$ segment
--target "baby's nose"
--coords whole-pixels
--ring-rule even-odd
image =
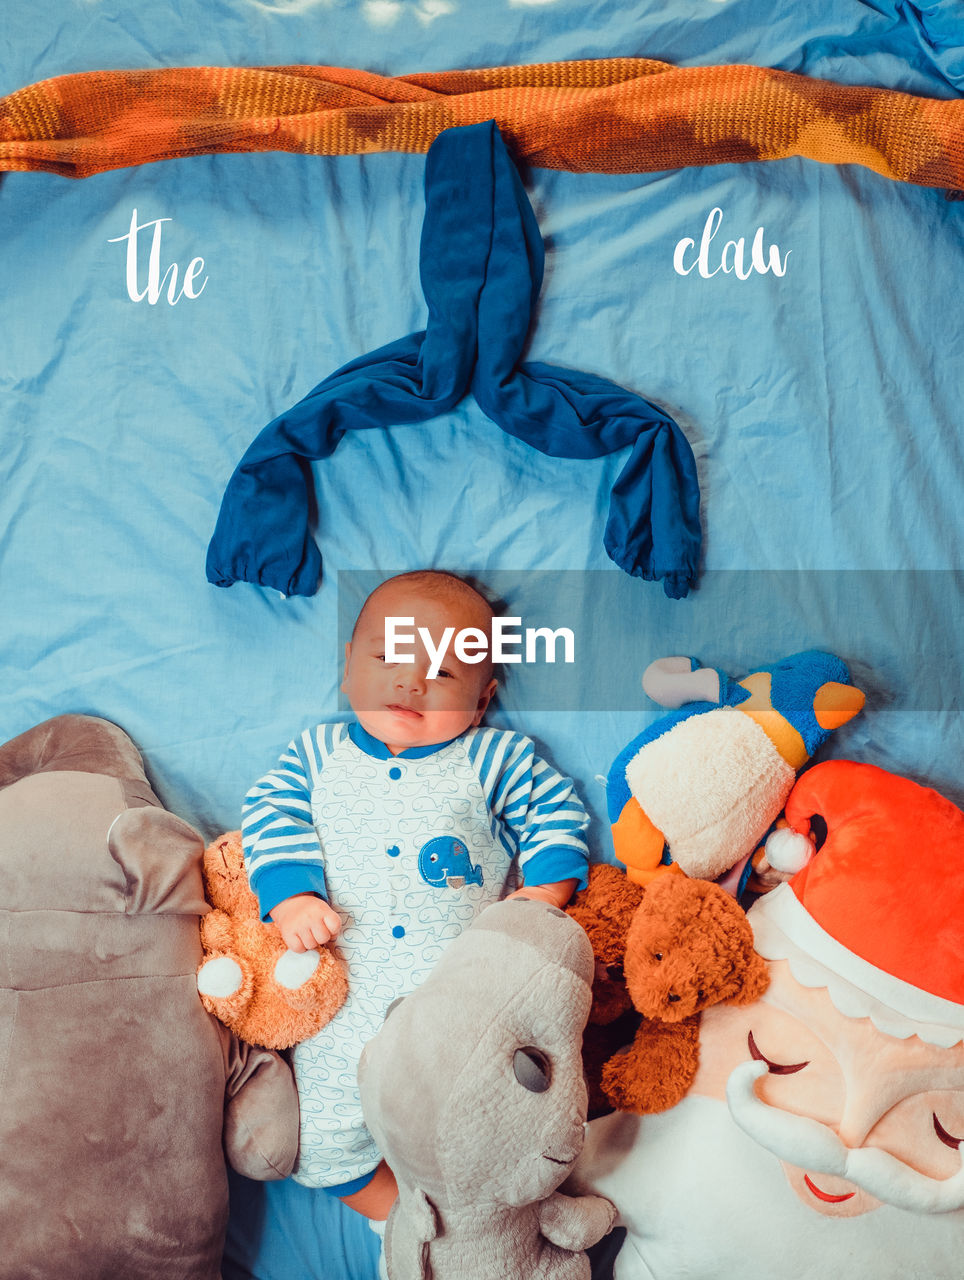
[[[396,687],[418,692],[425,690],[426,674],[416,663],[410,664],[401,664],[396,668],[395,681]]]

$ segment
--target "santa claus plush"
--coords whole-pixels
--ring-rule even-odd
[[[766,994],[752,1006],[717,1006],[703,1014],[700,1069],[689,1095],[671,1111],[647,1118],[616,1113],[593,1122],[574,1182],[579,1191],[595,1190],[615,1201],[628,1235],[616,1261],[615,1280],[805,1280],[846,1275],[849,1280],[958,1280],[964,1269],[964,813],[938,793],[869,765],[829,761],[802,775],[787,802],[786,819],[806,847],[803,870],[750,909],[756,948],[768,960],[772,979]]]

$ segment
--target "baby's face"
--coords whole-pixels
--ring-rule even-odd
[[[474,626],[490,634],[491,616],[482,603],[457,595],[423,593],[409,584],[388,582],[368,600],[350,643],[346,647],[346,662],[342,687],[361,726],[396,754],[408,748],[432,745],[453,739],[479,723],[496,686],[487,663],[471,664],[459,660],[450,644],[436,678],[427,677],[432,659],[418,635],[418,628],[426,628],[437,650],[446,628],[454,628],[455,633]],[[400,632],[415,634],[415,642],[398,646],[406,653],[414,652],[415,662],[386,662],[386,619],[390,617],[414,618],[414,626],[399,627]]]

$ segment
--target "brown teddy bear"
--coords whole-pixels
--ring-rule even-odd
[[[201,921],[201,939],[205,957],[196,978],[203,1005],[247,1043],[283,1050],[317,1032],[330,1021],[347,997],[347,980],[342,966],[326,947],[299,954],[287,949],[276,926],[261,921],[257,898],[250,889],[244,867],[240,831],[219,836],[203,853],[203,873],[206,897],[214,909]]]
[[[616,868],[602,865],[592,868],[588,888],[579,895],[569,913],[587,929],[597,963],[594,1002],[598,995],[599,1009],[589,1020],[598,1026],[613,1022],[629,1006],[642,1016],[631,1045],[605,1058],[600,1070],[596,1064],[602,1056],[588,1034],[585,1051],[588,1076],[598,1072],[598,1086],[614,1108],[645,1114],[667,1110],[682,1099],[695,1077],[699,1059],[699,1023],[702,1010],[717,1003],[749,1004],[765,992],[769,979],[765,962],[754,952],[752,930],[739,903],[716,884],[683,876],[660,876],[643,889],[630,883]]]

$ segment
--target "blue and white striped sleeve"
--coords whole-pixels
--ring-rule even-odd
[[[502,838],[511,857],[517,852],[525,885],[549,884],[569,879],[577,879],[579,889],[587,886],[588,850],[584,837],[590,819],[570,780],[558,773],[536,754],[532,741],[520,734],[483,728],[467,744],[493,817],[501,821],[515,845],[511,849]]]
[[[270,911],[282,901],[296,894],[310,892],[327,899],[321,846],[311,818],[311,790],[319,769],[317,745],[309,731],[291,742],[274,769],[259,780],[248,792],[242,805],[242,841],[245,864],[251,887],[258,898],[262,919],[267,919]]]

